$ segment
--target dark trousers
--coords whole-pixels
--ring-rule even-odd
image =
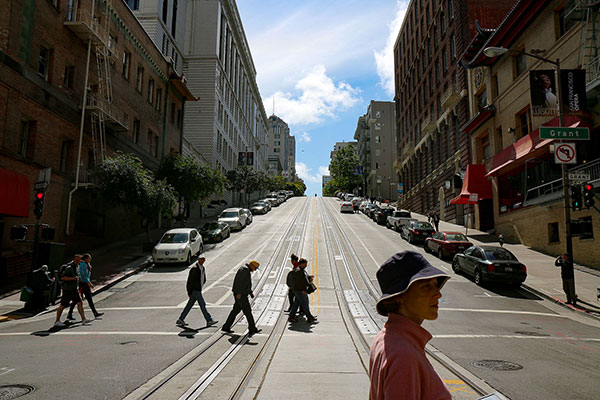
[[[234,303],[233,308],[223,326],[224,329],[230,329],[237,315],[242,311],[248,322],[248,328],[250,332],[256,331],[257,330],[248,298],[248,295],[241,295],[240,299],[236,298],[234,293]]]
[[[575,291],[575,289],[574,278],[562,278],[563,285],[563,289],[565,293],[567,300],[568,303],[575,304],[577,297]]]
[[[309,307],[309,301],[307,293],[300,291],[295,291],[295,298],[294,303],[290,311],[289,318],[295,318],[298,308],[300,308],[308,319],[310,320],[314,318],[310,312]]]
[[[81,283],[81,292],[85,297],[88,303],[90,309],[94,315],[95,316],[97,315],[97,311],[93,302],[92,298],[92,294],[90,286],[86,283]],[[73,311],[76,305],[76,304],[72,302],[69,309],[68,316],[72,316],[73,315]]]

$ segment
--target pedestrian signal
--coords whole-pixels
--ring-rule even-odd
[[[19,240],[21,241],[26,239],[28,230],[27,227],[23,226],[12,226],[10,230],[10,239],[13,240]]]
[[[42,240],[51,241],[54,239],[56,230],[54,229],[56,228],[48,227],[42,227],[41,232],[41,236]]]
[[[37,190],[35,194],[34,207],[34,214],[39,218],[41,217],[43,213],[45,196],[45,192],[40,190]]]
[[[593,185],[589,183],[583,185],[583,203],[587,209],[593,207],[595,203]]]
[[[582,208],[582,198],[581,187],[578,185],[572,185],[571,187],[570,185],[571,203],[571,208],[575,211],[581,210]]]

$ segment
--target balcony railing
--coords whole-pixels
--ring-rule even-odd
[[[436,128],[436,122],[432,116],[433,115],[428,115],[422,122],[421,126],[421,130],[424,136],[425,135],[432,131]]]
[[[97,97],[96,95],[91,94],[88,95],[87,108],[91,110],[96,110],[104,114],[104,123],[112,129],[118,131],[128,131],[128,116],[124,113],[121,115],[117,107],[110,103],[105,99]]]
[[[92,40],[92,43],[96,45],[100,44],[105,45],[108,43],[108,32],[99,22],[98,17],[92,17],[92,10],[76,6],[71,6],[68,11],[67,16],[67,20],[63,23],[78,37],[84,41]]]

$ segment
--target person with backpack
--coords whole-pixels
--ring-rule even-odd
[[[308,291],[311,284],[311,278],[306,271],[308,263],[306,259],[300,258],[298,262],[298,268],[294,273],[293,290],[294,288],[294,303],[291,308],[288,320],[290,322],[297,322],[296,314],[299,307],[307,318],[307,323],[316,323],[316,317],[311,314],[309,306]]]
[[[91,282],[91,272],[92,268],[91,264],[92,256],[88,253],[82,256],[82,260],[77,267],[77,274],[79,278],[79,290],[80,296],[85,297],[91,310],[93,313],[95,318],[100,318],[104,313],[97,311],[93,302],[91,289],[93,289],[93,285]],[[73,311],[76,303],[71,303],[67,318],[69,320],[74,320]]]
[[[186,285],[187,293],[189,297],[188,301],[181,314],[176,322],[176,326],[183,328],[188,325],[184,320],[196,301],[198,304],[206,321],[206,327],[210,327],[217,324],[219,322],[212,318],[206,307],[206,303],[202,294],[202,289],[206,281],[206,274],[204,265],[205,259],[204,255],[199,255],[196,262],[192,266],[190,269]]]
[[[289,308],[284,312],[290,312],[294,302],[294,294],[293,285],[295,272],[298,267],[298,261],[299,259],[297,255],[291,254],[290,258],[292,265],[292,269],[288,273],[286,277],[286,283],[288,287],[288,292]]]
[[[65,308],[69,306],[71,302],[75,303],[82,320],[82,323],[88,323],[93,321],[86,318],[84,312],[81,298],[78,291],[78,284],[79,278],[77,275],[76,269],[81,261],[81,255],[76,254],[71,262],[65,264],[60,268],[59,279],[62,285],[62,294],[60,303],[57,312],[56,320],[54,326],[57,327],[66,327],[65,323],[61,322],[60,319],[62,313]]]

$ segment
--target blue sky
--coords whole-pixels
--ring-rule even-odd
[[[393,45],[409,1],[385,0],[378,1],[338,0],[238,0],[237,4],[257,72],[257,80],[267,115],[273,114],[273,98],[275,114],[289,124],[291,133],[296,137],[296,170],[307,186],[306,195],[321,194],[321,176],[328,173],[329,156],[335,142],[352,141],[358,117],[366,113],[370,100],[393,101]]]

